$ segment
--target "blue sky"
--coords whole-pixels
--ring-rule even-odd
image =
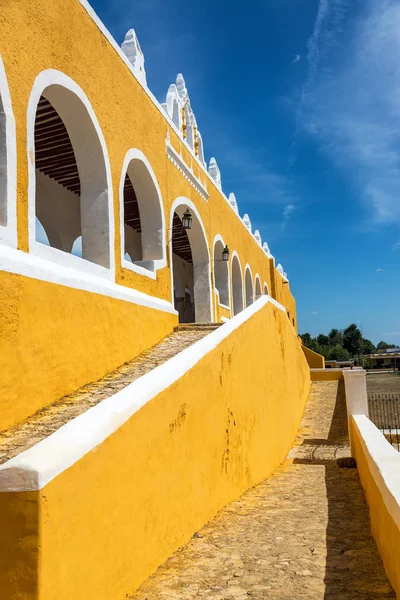
[[[148,86],[161,102],[178,72],[183,72],[204,143],[206,159],[215,156],[221,170],[224,193],[235,192],[241,216],[246,212],[288,274],[297,303],[299,330],[316,334],[357,322],[367,338],[400,344],[400,267],[400,67],[400,0],[255,0],[245,5],[237,0],[206,0],[190,2],[177,0],[92,0],[93,7],[120,44],[129,28],[134,27],[144,52]]]

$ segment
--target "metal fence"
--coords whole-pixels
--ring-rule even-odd
[[[368,393],[369,418],[382,432],[390,443],[400,452],[400,393]]]

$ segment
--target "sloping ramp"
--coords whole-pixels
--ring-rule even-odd
[[[344,391],[342,382],[315,382],[312,387],[299,436],[286,461],[272,477],[243,495],[240,499],[226,507],[193,538],[188,545],[176,553],[131,596],[131,600],[187,600],[197,598],[212,600],[243,600],[248,598],[290,600],[370,600],[395,598],[369,530],[368,510],[356,469],[351,467],[347,429]]]

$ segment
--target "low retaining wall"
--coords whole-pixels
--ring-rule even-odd
[[[370,515],[371,530],[378,547],[386,572],[398,598],[400,598],[400,453],[392,447],[375,425],[370,421],[366,415],[357,415],[352,417],[352,430],[353,452],[356,459],[361,482],[363,486],[369,507]]]
[[[305,355],[307,361],[310,368],[323,369],[325,368],[325,358],[321,355],[311,350],[303,345],[302,344],[302,349]]]
[[[350,439],[352,455],[356,460],[360,478],[369,507],[369,511],[371,530],[378,547],[387,575],[398,597],[400,598],[400,453],[391,446],[382,433],[368,418],[368,402],[366,382],[366,372],[360,368],[343,371],[344,376]]]
[[[343,379],[343,369],[326,369],[314,368],[310,370],[311,376],[311,381],[337,381]]]
[[[0,588],[6,600],[72,600],[118,600],[134,589],[222,507],[268,476],[285,457],[294,440],[309,392],[310,382],[308,367],[284,308],[265,295],[236,317],[189,348],[61,428],[48,438],[0,467]]]

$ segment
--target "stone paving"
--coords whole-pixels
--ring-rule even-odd
[[[0,432],[0,465],[53,433],[63,425],[105,399],[116,393],[140,377],[163,363],[208,334],[216,328],[217,324],[177,326],[176,331],[156,345],[99,380],[83,387],[71,394],[62,398],[34,415],[19,425],[4,431]]]
[[[287,459],[274,475],[225,508],[172,557],[129,598],[133,600],[186,600],[197,598],[212,600],[275,599],[284,600],[371,600],[395,598],[369,530],[368,510],[356,469],[340,467],[338,463],[348,463],[349,451],[343,385],[336,382],[316,382],[313,386],[298,438]]]

